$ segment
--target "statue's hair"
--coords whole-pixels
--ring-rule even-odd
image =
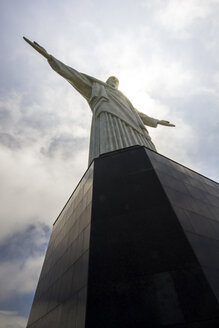
[[[116,79],[119,84],[119,79],[118,78],[114,76],[110,76],[106,81],[107,84],[108,82],[111,78]]]

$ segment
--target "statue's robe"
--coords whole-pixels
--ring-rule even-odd
[[[103,82],[85,74],[79,72],[70,67],[67,66],[53,57],[47,61],[54,70],[68,81],[87,101],[93,113],[90,141],[89,160],[89,165],[93,159],[104,153],[135,145],[142,145],[156,151],[154,144],[152,142],[147,130],[144,125],[145,124],[156,128],[158,120],[137,111],[126,97],[118,90]]]

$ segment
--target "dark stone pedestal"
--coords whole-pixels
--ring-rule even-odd
[[[27,327],[35,328],[54,327],[118,328],[167,327],[219,327],[219,201],[216,183],[146,148],[137,146],[110,153],[96,159],[84,176],[55,223],[34,300]]]

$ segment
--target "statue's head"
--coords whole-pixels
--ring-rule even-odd
[[[119,84],[119,80],[114,76],[111,76],[107,79],[106,83],[110,85],[112,87],[116,89],[118,89]]]

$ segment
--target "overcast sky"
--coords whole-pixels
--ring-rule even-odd
[[[1,164],[0,175],[1,207],[0,252],[0,324],[2,328],[14,328],[25,327],[50,233],[54,221],[87,167],[91,112],[85,100],[63,79],[50,68],[46,60],[37,53],[22,39],[23,35],[39,43],[58,59],[82,72],[86,73],[104,81],[112,74],[120,79],[120,89],[131,101],[137,109],[153,117],[170,121],[176,124],[176,128],[158,127],[157,129],[149,128],[149,132],[157,148],[158,152],[214,180],[218,180],[218,162],[219,55],[219,0],[127,0],[123,1],[77,0],[1,0],[0,5],[1,76],[0,95],[0,160]]]

